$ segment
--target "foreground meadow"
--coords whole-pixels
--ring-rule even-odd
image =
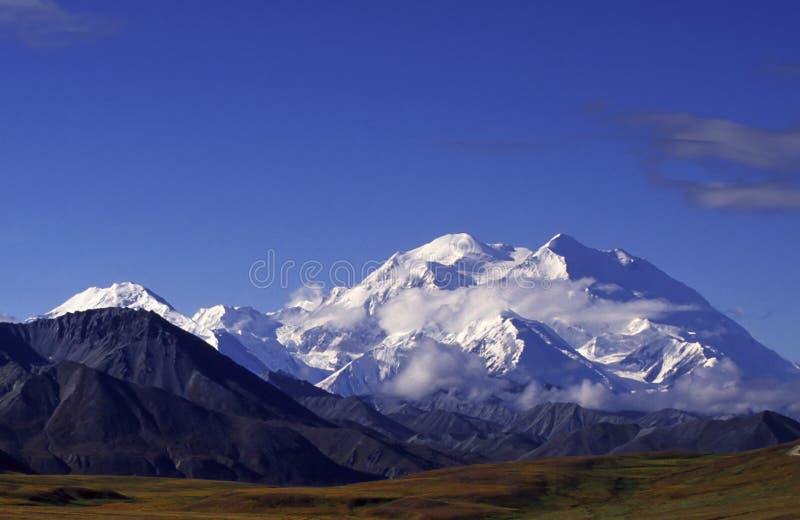
[[[662,454],[545,459],[461,467],[422,473],[401,479],[327,488],[274,488],[230,482],[126,477],[0,474],[0,518],[51,519],[56,516],[63,518],[241,519],[252,518],[417,518],[421,519],[516,518],[581,519],[595,518],[704,519],[716,518],[791,519],[800,516],[800,458],[794,444],[733,455]]]

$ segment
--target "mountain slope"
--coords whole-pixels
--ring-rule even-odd
[[[210,331],[217,337],[221,352],[228,345],[228,355],[247,368],[262,376],[266,371],[284,372],[303,379],[317,381],[324,376],[325,372],[312,368],[293,356],[276,338],[276,330],[282,325],[274,319],[250,307],[237,307],[218,305],[213,307],[200,309],[191,319],[202,329]],[[233,358],[236,354],[240,359]]]
[[[231,307],[219,305],[208,309],[202,309],[190,318],[178,312],[164,299],[145,287],[131,282],[121,282],[105,288],[91,287],[77,294],[44,315],[28,320],[56,318],[70,313],[107,308],[124,308],[154,312],[172,324],[198,337],[255,374],[261,375],[271,370],[279,370],[309,379],[318,378],[319,374],[309,367],[295,360],[274,338],[274,331],[280,325],[254,309],[243,307]]]
[[[46,473],[106,474],[203,478],[255,481],[277,484],[326,484],[362,480],[370,477],[335,464],[296,431],[250,418],[214,412],[160,389],[144,387],[112,377],[85,366],[65,361],[32,374],[18,382],[18,391],[5,394],[0,405],[0,426],[6,433],[1,441],[3,446],[36,471]]]
[[[428,449],[422,450],[358,424],[336,425],[317,416],[277,388],[220,353],[199,338],[165,321],[153,312],[108,307],[19,325],[0,323],[0,408],[8,404],[0,432],[0,450],[7,448],[12,456],[24,453],[26,462],[44,472],[96,472],[148,474],[169,474],[283,482],[333,482],[401,475],[451,464],[457,461]],[[299,451],[297,458],[285,459],[299,466],[292,470],[271,461],[272,454],[287,450]],[[102,444],[112,439],[134,452],[116,455]],[[210,443],[217,437],[230,439],[213,449],[202,443],[206,432]],[[85,431],[94,437],[84,439],[74,437],[83,423],[92,426]],[[61,457],[60,453],[82,453],[78,458]],[[62,424],[54,433],[45,428]],[[280,446],[264,442],[273,437]]]
[[[316,367],[334,372],[320,384],[327,390],[352,396],[399,390],[392,382],[418,369],[419,345],[434,343],[481,358],[485,374],[520,384],[535,382],[546,387],[569,389],[588,382],[618,393],[666,390],[702,371],[717,373],[719,379],[739,378],[744,386],[754,381],[799,381],[800,370],[752,338],[743,328],[712,307],[701,295],[648,262],[623,250],[598,251],[560,233],[537,249],[483,243],[468,234],[446,235],[416,249],[392,255],[382,266],[351,288],[334,288],[322,301],[299,309],[284,309],[271,316],[281,324],[275,331],[276,339],[299,358]],[[468,370],[462,385],[475,387],[487,385]],[[443,378],[434,363],[434,373],[420,379],[434,382]],[[442,388],[435,382],[429,392]]]
[[[644,427],[634,421],[628,422],[596,422],[586,427],[552,436],[543,445],[520,458],[596,455],[610,453],[641,453],[662,451],[683,452],[718,453],[738,452],[772,446],[800,439],[800,423],[774,412],[765,411],[760,413],[723,420],[699,419],[664,426]]]
[[[206,343],[192,334],[167,323],[155,313],[114,308],[96,310],[69,314],[55,319],[34,321],[23,326],[6,326],[7,333],[14,335],[50,362],[70,361],[82,364],[112,376],[144,386],[159,388],[220,412],[266,419],[278,419],[320,424],[317,417],[272,386],[226,357],[222,356]]]
[[[617,424],[600,422],[587,427],[570,433],[561,438],[553,439],[520,458],[542,458],[572,456],[603,455],[610,452],[619,446],[627,443],[634,439],[641,429],[637,424]]]
[[[556,437],[589,427],[599,423],[622,424],[628,424],[635,423],[643,414],[633,412],[629,413],[610,412],[590,409],[582,407],[574,403],[544,403],[520,413],[506,428],[510,431],[526,434],[545,439]]]
[[[108,288],[91,287],[73,296],[60,305],[40,317],[46,319],[56,318],[71,313],[95,309],[112,308],[126,308],[154,312],[174,325],[196,335],[216,348],[217,342],[213,333],[177,311],[164,299],[143,286],[130,282],[113,283]]]
[[[713,452],[738,452],[780,444],[800,439],[800,422],[767,410],[753,415],[725,420],[698,420],[670,426],[645,430],[630,441],[615,448],[612,453],[628,453],[671,450],[678,451]]]

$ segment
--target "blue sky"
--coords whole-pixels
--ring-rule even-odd
[[[87,286],[131,279],[154,289],[187,314],[214,303],[249,304],[268,311],[283,305],[294,288],[255,289],[248,281],[248,267],[272,248],[280,259],[363,262],[382,259],[448,232],[469,231],[482,240],[537,247],[559,230],[593,247],[625,247],[695,288],[750,329],[756,337],[788,358],[800,359],[799,327],[800,193],[796,184],[800,167],[800,6],[795,2],[479,2],[236,2],[0,0],[0,179],[3,187],[0,208],[0,312],[22,317],[47,310]]]

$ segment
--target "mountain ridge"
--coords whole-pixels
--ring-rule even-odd
[[[152,311],[106,308],[65,314],[57,318],[22,324],[0,324],[0,450],[43,473],[100,473],[182,476],[253,481],[283,484],[330,484],[396,476],[458,463],[459,459],[393,439],[362,425],[333,423],[320,417],[275,386],[242,367],[194,335],[176,327]],[[283,464],[273,459],[281,453],[295,454]]]
[[[198,337],[174,325],[152,311],[118,308],[106,308],[68,313],[60,317],[21,324],[0,324],[0,458],[5,467],[48,473],[136,475],[237,480],[282,485],[338,484],[355,481],[397,477],[430,469],[539,456],[669,449],[730,452],[770,445],[800,437],[800,423],[771,412],[719,418],[700,417],[678,410],[619,412],[585,408],[575,403],[549,403],[512,410],[504,399],[467,386],[455,391],[445,386],[432,397],[421,393],[415,402],[382,394],[363,397],[335,395],[285,373],[254,374]],[[433,358],[453,352],[451,347],[438,345]],[[465,370],[461,357],[451,359],[456,369]]]
[[[346,395],[364,395],[414,386],[397,383],[417,374],[430,384],[431,393],[442,387],[435,379],[454,380],[454,374],[432,362],[432,374],[418,374],[429,345],[446,359],[457,359],[471,367],[478,358],[489,379],[472,370],[460,385],[482,386],[504,378],[511,385],[530,383],[576,394],[585,381],[599,392],[628,393],[669,390],[700,380],[733,378],[743,387],[753,380],[800,380],[800,369],[753,339],[745,329],[715,309],[701,295],[648,262],[621,249],[599,250],[588,247],[560,232],[537,249],[485,243],[466,233],[447,234],[409,251],[396,253],[353,287],[334,288],[316,304],[264,313],[251,308],[218,305],[200,310],[191,318],[179,314],[163,299],[139,285],[140,291],[152,294],[154,302],[97,297],[98,289],[84,291],[43,316],[51,317],[86,306],[106,304],[148,308],[208,342],[258,375],[279,370]],[[110,292],[135,284],[114,284]]]

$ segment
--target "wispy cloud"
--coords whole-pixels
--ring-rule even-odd
[[[534,380],[530,382],[521,390],[506,379],[491,377],[477,357],[458,348],[422,340],[401,366],[395,377],[384,383],[380,391],[410,399],[420,399],[437,391],[446,391],[472,402],[498,397],[519,410],[527,410],[536,405],[547,402],[573,402],[593,409],[654,411],[669,408],[673,408],[711,415],[726,414],[746,414],[768,409],[800,418],[800,404],[790,397],[800,392],[800,380],[792,379],[785,382],[748,380],[743,379],[740,368],[724,357],[715,365],[696,368],[669,388],[658,392],[615,392],[604,385],[586,380],[567,386],[550,386]]]
[[[735,212],[784,212],[800,210],[800,188],[797,183],[797,174],[800,170],[800,129],[782,129],[778,130],[757,128],[726,119],[709,119],[686,113],[646,113],[628,117],[626,123],[645,132],[650,149],[647,154],[651,177],[659,185],[680,190],[691,204],[715,210]],[[680,161],[693,166],[700,166],[710,161],[721,163],[728,171],[745,172],[750,178],[723,181],[700,178],[689,180],[677,180],[664,175],[660,168],[668,161]]]
[[[779,63],[767,65],[765,68],[766,71],[771,73],[788,76],[796,76],[800,77],[800,63]]]
[[[74,12],[62,7],[54,0],[0,0],[0,36],[16,38],[31,46],[63,45],[84,38],[108,32],[112,28],[110,20],[93,15]]]
[[[655,180],[663,185],[674,187],[681,190],[689,202],[694,205],[723,211],[736,212],[755,212],[770,213],[800,211],[800,191],[787,181],[783,180],[774,180],[748,183],[700,182],[676,180],[660,177]]]
[[[668,408],[673,408],[712,415],[723,414],[746,414],[766,410],[773,410],[795,417],[800,417],[800,404],[793,398],[800,390],[800,380],[794,379],[784,382],[743,380],[739,367],[724,357],[717,365],[698,368],[679,380],[668,390],[654,393],[644,392],[620,394],[614,393],[602,385],[585,381],[580,384],[564,388],[544,387],[535,382],[528,385],[519,397],[516,404],[520,409],[527,409],[539,403],[560,401],[577,403],[590,408],[616,410],[636,410],[653,411]]]
[[[759,169],[775,171],[796,171],[800,166],[800,129],[774,130],[759,129],[725,119],[706,119],[687,113],[649,113],[631,117],[629,121],[635,125],[648,128],[654,132],[654,143],[670,156],[681,159],[719,159]]]
[[[0,312],[0,323],[8,322],[13,323],[17,322],[19,320],[13,316]]]
[[[771,318],[776,313],[770,309],[757,311],[740,306],[738,306],[724,311],[727,315],[737,320],[749,319],[754,320],[763,320]]]
[[[636,317],[657,318],[669,313],[692,311],[694,307],[677,305],[661,300],[640,299],[620,302],[595,298],[588,289],[594,281],[589,278],[576,281],[553,281],[547,289],[533,290],[520,286],[497,287],[485,286],[464,287],[436,294],[435,298],[421,288],[409,289],[397,295],[378,311],[379,324],[387,334],[406,334],[414,332],[448,331],[455,333],[465,330],[487,316],[500,316],[507,312],[526,318],[548,323],[581,323],[584,328],[600,333],[608,328],[623,327]]]
[[[407,398],[419,399],[439,390],[468,392],[473,397],[477,397],[477,391],[484,397],[496,388],[492,385],[483,360],[476,355],[468,353],[456,347],[441,344],[426,338],[420,338],[416,343],[415,348],[411,350],[408,358],[396,376],[385,384],[381,391]]]

